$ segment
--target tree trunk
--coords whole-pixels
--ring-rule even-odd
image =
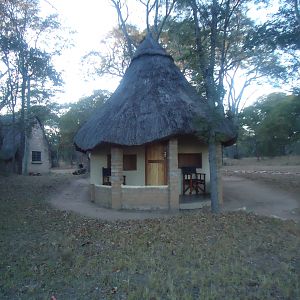
[[[217,162],[217,148],[215,135],[214,131],[210,133],[209,142],[209,155],[210,175],[210,183],[211,203],[211,209],[213,213],[218,213],[219,211],[219,202],[220,202],[218,189],[220,177],[219,174],[219,170]]]
[[[22,77],[21,92],[21,122],[20,126],[21,132],[20,151],[19,155],[18,168],[19,174],[23,174],[24,168],[24,164],[23,164],[25,148],[26,130],[25,114],[26,96],[26,78],[22,73],[23,79]]]
[[[126,22],[127,18],[124,19],[121,9],[121,3],[120,1],[112,0],[111,1],[115,8],[116,8],[119,20],[119,24],[126,40],[127,48],[130,58],[132,58],[134,53],[133,52],[133,48],[132,41],[128,33],[126,26]],[[125,4],[127,7],[126,3]]]
[[[13,128],[12,126],[13,131],[12,129],[13,139],[13,152],[14,150],[15,152],[16,144],[15,136],[16,134],[16,129],[15,112],[15,108],[13,104],[12,107],[12,124]],[[16,171],[16,163],[15,159],[16,157],[16,153],[14,152],[14,154],[12,158],[12,172],[15,173]]]
[[[30,78],[31,77],[27,76],[27,90],[26,105],[25,124],[25,143],[24,147],[23,164],[23,175],[27,175],[28,173],[28,163],[29,151],[29,147],[28,143],[29,143],[28,139],[29,131],[29,125],[30,101],[30,90],[31,88],[30,83]]]

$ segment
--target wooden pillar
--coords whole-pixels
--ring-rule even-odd
[[[121,187],[123,180],[123,152],[122,148],[118,147],[112,147],[111,150],[111,198],[112,208],[115,209],[121,209],[122,205],[122,191]]]
[[[218,177],[218,187],[219,203],[221,206],[223,203],[223,188],[221,168],[222,168],[222,145],[220,142],[216,147],[217,159]]]
[[[169,199],[169,209],[172,210],[178,210],[179,208],[179,193],[178,178],[179,174],[178,167],[178,143],[177,139],[171,139],[169,140],[168,151],[168,177]]]

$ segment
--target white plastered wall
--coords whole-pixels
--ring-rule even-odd
[[[208,145],[194,137],[184,137],[178,139],[178,153],[202,153],[202,168],[197,168],[201,173],[205,173],[206,175],[206,189],[208,193],[210,190],[210,173],[209,164],[208,149]],[[180,171],[181,177],[180,175],[178,181],[180,194],[182,194],[182,175]]]
[[[110,154],[110,148],[108,147],[101,147],[103,148],[98,148],[94,149],[91,153],[90,160],[90,183],[93,184],[98,185],[102,185],[102,167],[106,168],[107,166],[107,155]]]
[[[123,150],[123,154],[136,154],[137,156],[137,170],[127,171],[123,171],[123,175],[126,176],[126,185],[140,186],[144,186],[145,184],[145,147],[143,146],[137,146],[135,147],[124,147]]]
[[[137,154],[137,170],[129,171],[123,171],[123,175],[126,176],[126,185],[141,186],[145,185],[145,146],[138,146],[134,147],[123,147],[123,154]],[[90,158],[90,184],[102,185],[102,167],[107,168],[107,155],[110,154],[110,147],[99,147],[92,151]]]
[[[41,127],[39,122],[35,122],[37,123],[32,127],[32,130],[30,136],[28,140],[28,152],[27,169],[30,174],[30,172],[37,173],[47,173],[49,172],[51,167],[49,151],[49,147],[45,136],[42,128]],[[35,162],[32,161],[32,151],[37,151],[41,152],[41,161]]]

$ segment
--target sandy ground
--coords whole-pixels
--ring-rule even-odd
[[[228,211],[243,210],[261,215],[276,217],[283,219],[291,219],[300,222],[300,195],[297,189],[300,184],[299,168],[286,169],[279,168],[281,172],[289,172],[278,175],[278,170],[270,169],[265,170],[261,169],[262,173],[257,173],[257,169],[244,167],[241,169],[235,167],[224,171],[223,179],[224,193],[224,200],[223,211]],[[64,189],[57,194],[52,196],[50,201],[55,208],[62,210],[71,211],[87,217],[96,218],[109,221],[134,219],[139,220],[153,218],[169,217],[174,215],[174,213],[163,212],[131,211],[118,211],[102,208],[89,201],[88,177],[79,176],[74,178],[70,185],[64,187]],[[280,176],[290,183],[289,185],[283,180],[276,177],[274,182],[274,176]]]
[[[76,169],[77,168],[73,168],[69,167],[70,168],[53,168],[51,169],[51,173],[58,174],[72,174]]]
[[[271,185],[265,182],[257,180],[253,180],[236,175],[234,176],[224,176],[223,182],[224,190],[224,210],[227,211],[240,209],[249,212],[253,212],[257,214],[281,218],[282,219],[291,219],[296,221],[300,221],[300,194],[298,196],[291,192],[283,190],[275,185]]]
[[[154,212],[144,211],[121,211],[109,209],[102,208],[93,203],[89,201],[89,179],[85,177],[78,176],[74,176],[74,180],[60,192],[57,194],[53,195],[50,199],[51,204],[56,208],[62,210],[68,211],[72,211],[79,214],[83,216],[109,221],[124,220],[140,220],[152,218],[157,218],[174,216],[174,213],[171,213],[159,211]]]

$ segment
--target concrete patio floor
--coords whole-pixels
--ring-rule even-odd
[[[208,194],[190,195],[186,194],[187,195],[180,195],[179,202],[179,209],[182,210],[186,210],[199,209],[209,205],[209,208],[211,204],[210,195]]]

